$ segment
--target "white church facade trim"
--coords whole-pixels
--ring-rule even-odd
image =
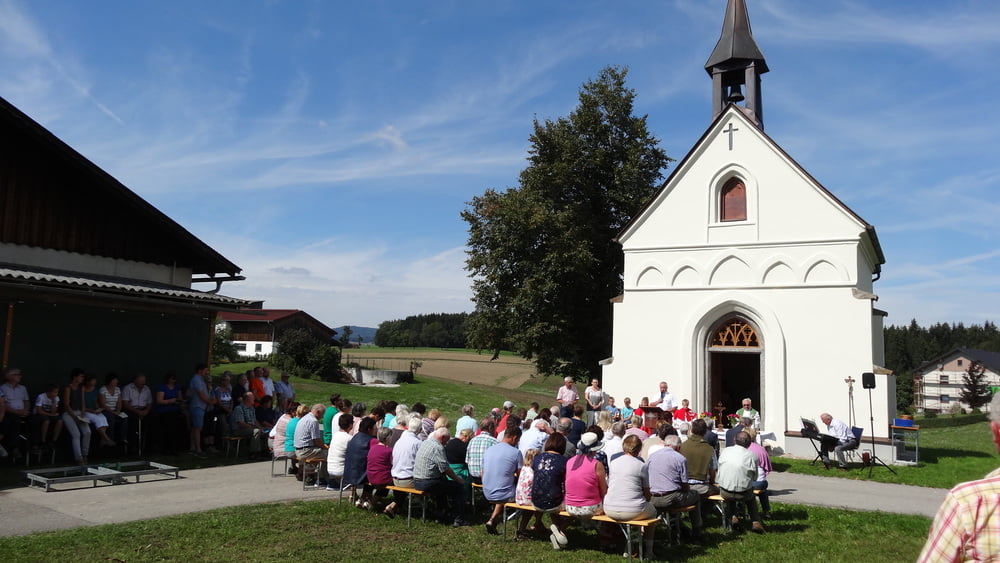
[[[667,381],[676,399],[690,399],[693,410],[710,411],[720,402],[728,413],[736,412],[743,397],[750,397],[761,412],[764,430],[775,434],[777,444],[794,453],[809,454],[812,448],[798,437],[801,416],[816,420],[823,411],[864,430],[865,441],[873,435],[885,443],[895,411],[895,380],[883,366],[882,312],[874,308],[873,285],[885,260],[873,227],[827,190],[763,132],[759,75],[769,70],[751,36],[744,3],[730,0],[722,36],[706,67],[713,80],[714,119],[703,136],[677,166],[662,187],[617,238],[624,251],[623,294],[613,301],[614,328],[612,357],[603,364],[603,387],[620,401],[628,395],[636,405],[642,397],[655,394],[658,381]],[[876,372],[871,415],[859,381],[864,372]]]

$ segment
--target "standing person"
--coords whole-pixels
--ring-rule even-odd
[[[668,384],[664,381],[659,382],[659,389],[656,395],[656,399],[649,403],[649,406],[654,407],[659,407],[662,411],[673,412],[677,407],[674,396],[668,391]]]
[[[979,480],[960,483],[949,491],[938,511],[931,526],[928,538],[917,561],[921,563],[944,561],[977,561],[996,560],[1000,555],[1000,544],[997,533],[1000,528],[1000,513],[997,509],[1000,502],[1000,467]],[[995,393],[989,407],[990,426],[994,443],[1000,453],[1000,393]]]
[[[0,386],[0,395],[4,396],[6,401],[6,412],[0,420],[0,432],[3,436],[8,449],[15,459],[29,452],[22,452],[18,449],[17,438],[22,432],[29,433],[27,425],[32,404],[27,388],[21,384],[22,374],[20,368],[8,367],[4,372],[5,383]],[[20,428],[24,423],[25,429]]]
[[[752,426],[754,429],[759,431],[761,427],[761,419],[759,411],[758,411],[752,407],[752,401],[750,397],[742,399],[741,404],[741,408],[736,411],[736,415],[741,418],[749,418],[752,422]]]
[[[62,402],[65,409],[62,416],[65,428],[70,435],[74,458],[79,465],[87,465],[87,459],[91,438],[90,422],[84,414],[84,393],[83,384],[85,375],[83,370],[75,367],[70,374],[70,383],[63,389]]]
[[[732,525],[736,526],[739,522],[735,509],[736,501],[743,501],[746,505],[750,515],[752,531],[759,534],[766,533],[762,525],[752,485],[757,478],[757,456],[748,450],[751,440],[749,434],[745,431],[740,433],[736,436],[734,446],[725,448],[719,458],[718,483],[721,495],[729,508],[727,513],[732,514]]]
[[[517,426],[510,426],[505,429],[502,441],[486,451],[483,458],[483,493],[485,498],[493,504],[493,512],[485,524],[486,531],[492,535],[498,535],[497,525],[500,521],[504,505],[515,500],[515,496],[518,473],[523,462],[523,456],[516,446],[521,436],[521,429]]]
[[[232,386],[232,395],[235,404],[240,404],[245,393],[251,390],[249,386],[249,379],[247,373],[251,373],[253,372],[240,373],[236,378],[236,382]]]
[[[125,440],[127,425],[121,416],[123,405],[121,399],[122,391],[118,384],[119,380],[117,374],[111,373],[106,376],[106,384],[99,389],[98,402],[99,407],[106,419],[108,424],[110,437],[116,442]]]
[[[190,454],[197,456],[203,456],[202,443],[202,430],[208,410],[216,404],[215,398],[210,393],[210,371],[208,365],[204,363],[198,363],[195,367],[195,372],[190,381],[188,392],[188,403],[190,430]]]
[[[585,422],[586,426],[590,426],[596,424],[596,414],[606,407],[605,394],[600,387],[598,379],[593,378],[590,385],[585,391],[586,407],[586,417]]]
[[[551,522],[550,528],[551,532],[550,539],[554,549],[560,550],[569,543],[564,531],[570,520],[562,517],[558,514],[564,509],[567,459],[564,454],[566,447],[566,437],[560,433],[552,433],[544,445],[544,451],[536,456],[532,464],[534,476],[531,489],[531,499],[532,505],[536,511],[549,514]]]
[[[221,444],[223,436],[228,433],[229,425],[234,405],[234,393],[231,383],[231,375],[229,371],[225,371],[220,378],[219,385],[214,388],[212,392],[212,397],[215,401],[212,413],[208,418],[208,424],[205,430],[210,432],[216,444]],[[280,452],[280,447],[276,447],[275,450]]]
[[[560,416],[568,418],[573,416],[573,408],[577,403],[579,396],[573,384],[573,378],[568,376],[564,378],[564,385],[558,389],[556,400],[560,406]]]
[[[822,413],[820,419],[827,428],[826,435],[832,438],[821,440],[821,457],[825,467],[829,470],[831,463],[828,452],[832,451],[835,452],[838,460],[838,468],[842,471],[847,471],[847,463],[845,458],[844,451],[857,448],[859,444],[849,427],[843,422],[838,419],[834,419],[829,413]]]
[[[142,431],[142,425],[152,411],[153,403],[152,392],[146,384],[146,376],[139,372],[132,382],[123,388],[121,398],[124,411],[128,416],[128,430],[127,439],[130,452],[141,452],[143,444],[146,439],[146,433]]]
[[[284,412],[286,403],[295,399],[296,394],[292,385],[290,382],[290,374],[286,372],[282,372],[279,381],[274,384],[274,388],[276,396],[275,403],[278,409]]]

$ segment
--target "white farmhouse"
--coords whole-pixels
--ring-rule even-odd
[[[887,439],[895,408],[895,381],[883,365],[882,312],[874,308],[873,282],[878,279],[884,259],[874,228],[828,191],[764,132],[760,76],[769,69],[753,38],[743,0],[729,0],[721,38],[705,67],[712,79],[714,120],[650,202],[618,236],[625,255],[624,294],[615,300],[613,355],[604,365],[603,387],[616,398],[654,396],[658,382],[665,379],[677,400],[688,398],[693,409],[704,411],[721,402],[729,414],[740,408],[740,399],[750,396],[761,413],[764,426],[788,452],[808,454],[812,447],[799,437],[800,417],[818,419],[822,411],[865,429],[864,442],[871,438],[867,391],[861,388],[862,373],[877,372],[872,397],[875,437]]]

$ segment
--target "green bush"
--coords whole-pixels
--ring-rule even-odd
[[[982,413],[978,413],[963,415],[957,415],[945,417],[939,417],[933,413],[926,413],[923,418],[915,421],[922,429],[929,428],[943,428],[964,426],[986,421],[987,419],[986,415]]]

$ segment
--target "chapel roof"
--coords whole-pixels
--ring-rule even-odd
[[[721,35],[713,51],[705,65],[706,70],[711,76],[713,67],[721,66],[731,61],[754,61],[758,63],[757,67],[760,75],[769,71],[764,56],[753,38],[746,5],[744,0],[729,0],[727,6]]]
[[[700,148],[707,140],[708,135],[715,130],[722,120],[726,119],[732,114],[739,115],[741,119],[749,123],[748,119],[741,107],[730,102],[724,111],[717,116],[690,150],[678,163],[670,175],[644,205],[621,230],[614,240],[620,243],[625,235],[634,229],[635,225],[641,221],[660,198],[664,191],[687,169],[689,164],[700,152]],[[885,257],[875,230],[874,226],[867,222],[827,189],[796,161],[779,145],[762,130],[755,128],[756,132],[776,151],[781,155],[800,173],[811,183],[833,201],[841,209],[863,225],[876,255],[876,273],[881,270],[880,265],[885,263]]]

